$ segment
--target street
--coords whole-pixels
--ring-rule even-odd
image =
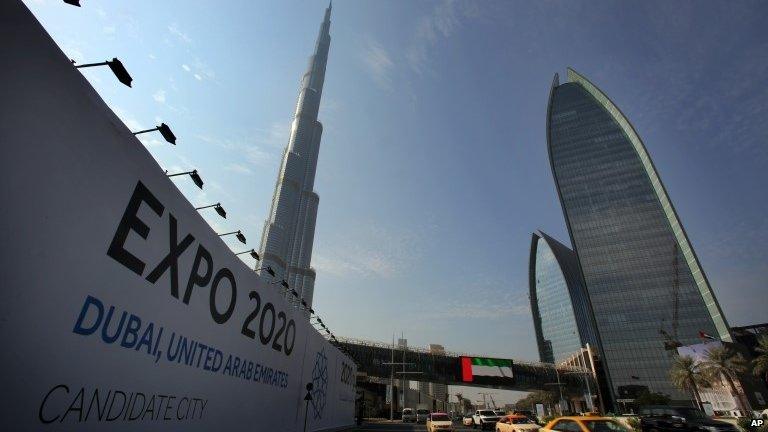
[[[405,424],[398,422],[391,423],[387,421],[382,422],[367,422],[362,425],[352,429],[353,432],[362,431],[398,432],[425,431],[426,429],[425,424],[417,424],[409,423]],[[472,428],[463,426],[454,422],[454,426],[453,431],[472,431]],[[474,430],[479,431],[479,428]]]

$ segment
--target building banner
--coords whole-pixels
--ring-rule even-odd
[[[308,430],[331,429],[353,424],[355,367],[351,360],[320,336],[303,313],[284,300],[281,286],[259,277],[230,250],[179,191],[140,142],[110,110],[20,1],[10,0],[0,5],[0,28],[4,67],[0,69],[3,94],[0,134],[0,254],[3,270],[0,274],[0,328],[2,379],[0,413],[4,430],[117,431],[173,430],[303,431],[305,384],[314,381],[313,405],[309,405]]]

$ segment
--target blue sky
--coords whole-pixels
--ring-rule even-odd
[[[456,2],[335,1],[331,29],[332,41],[320,119],[325,125],[315,189],[321,197],[313,262],[318,272],[314,307],[338,335],[383,341],[402,331],[412,344],[442,343],[447,349],[536,361],[537,356],[527,295],[527,267],[531,231],[541,229],[567,244],[567,234],[546,155],[545,112],[552,75],[571,65],[605,91],[630,119],[644,140],[732,326],[768,321],[768,205],[764,188],[768,181],[768,34],[764,27],[768,9],[766,2],[612,2]],[[132,2],[83,0],[79,9],[58,0],[24,1],[67,55],[82,63],[119,57],[134,77],[133,89],[118,84],[105,68],[82,71],[129,128],[148,128],[164,120],[179,138],[175,148],[148,134],[144,142],[161,166],[170,170],[198,168],[207,184],[203,193],[182,179],[176,183],[195,206],[221,201],[228,212],[227,220],[206,214],[215,230],[243,229],[251,247],[258,247],[302,75],[315,40],[326,2],[310,1],[236,1]]]

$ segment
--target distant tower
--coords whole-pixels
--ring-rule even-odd
[[[268,219],[265,223],[260,249],[262,258],[261,267],[269,266],[275,271],[277,279],[284,278],[292,288],[296,290],[308,305],[312,305],[315,277],[315,271],[310,266],[319,197],[313,189],[323,125],[317,120],[331,38],[329,32],[332,5],[328,4],[317,40],[314,53],[310,58],[308,67],[303,77],[288,144],[284,152]]]
[[[729,327],[669,197],[642,141],[629,121],[606,95],[582,75],[568,68],[568,81],[561,84],[556,74],[550,93],[547,121],[547,139],[551,166],[574,251],[577,256],[594,316],[610,391],[606,397],[613,401],[633,388],[645,387],[648,391],[669,394],[676,403],[685,403],[690,397],[673,386],[669,378],[671,362],[670,341],[665,333],[678,333],[676,342],[685,345],[697,344],[700,330],[725,341],[731,342]]]

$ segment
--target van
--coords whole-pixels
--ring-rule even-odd
[[[413,409],[411,408],[404,408],[402,412],[402,421],[403,423],[412,422],[416,422],[416,414],[415,414]]]

